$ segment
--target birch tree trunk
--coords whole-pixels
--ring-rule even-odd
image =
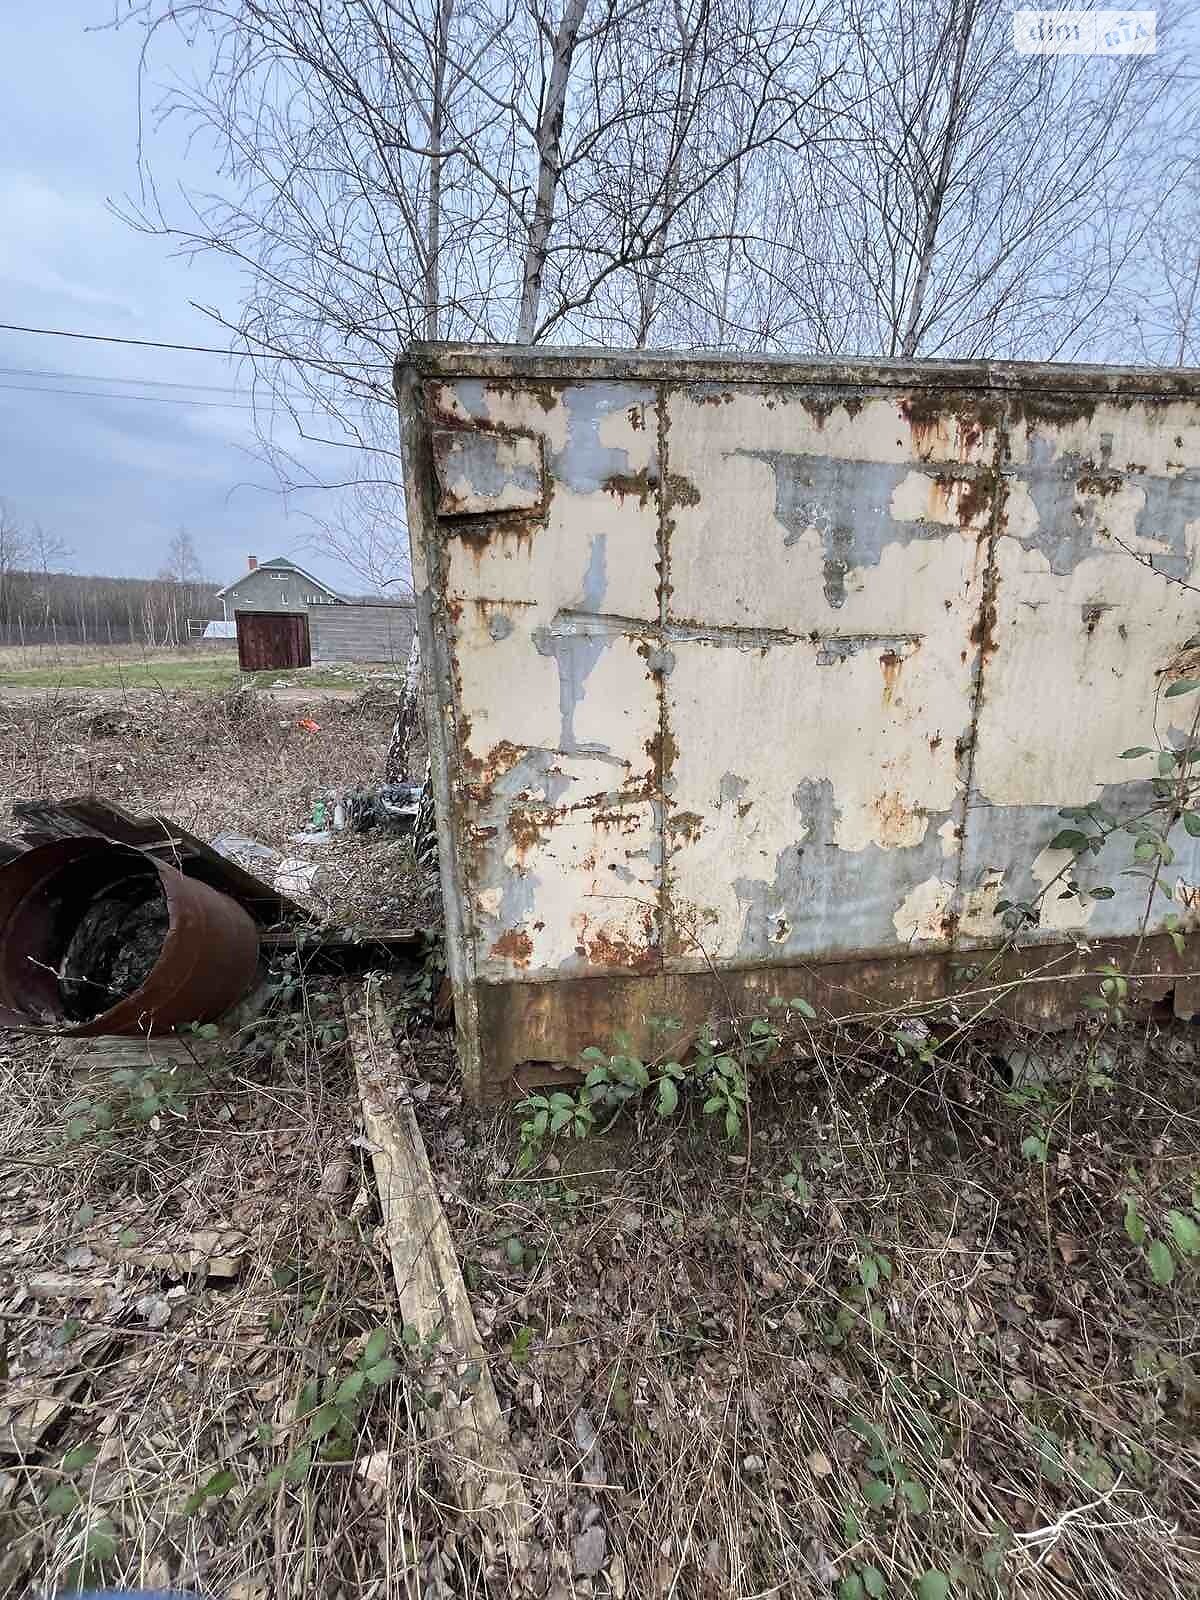
[[[538,172],[534,212],[529,226],[522,279],[522,290],[517,330],[518,343],[532,343],[537,330],[542,284],[555,210],[561,167],[561,139],[573,58],[587,7],[587,0],[567,0],[554,40],[551,72],[536,133]]]
[[[414,631],[409,654],[404,688],[391,734],[385,766],[385,780],[389,783],[411,782],[411,754],[414,743],[422,731],[421,661],[418,634]]]
[[[437,340],[440,336],[441,280],[440,267],[442,200],[443,153],[446,123],[445,88],[448,43],[456,0],[441,0],[435,17],[429,134],[429,185],[425,247],[425,312],[424,331],[426,339]]]
[[[956,44],[953,69],[945,120],[941,135],[937,172],[932,184],[926,208],[917,263],[917,275],[910,298],[908,316],[902,339],[900,353],[902,359],[909,360],[915,355],[921,332],[925,301],[955,150],[956,137],[961,116],[963,72],[975,19],[973,0],[967,0]]]
[[[636,343],[639,349],[648,343],[658,305],[668,236],[678,195],[683,157],[694,108],[695,50],[707,9],[707,3],[702,4],[700,17],[689,31],[681,0],[674,0],[674,21],[680,49],[680,86],[663,189],[659,220],[647,267],[641,298],[641,311]]]

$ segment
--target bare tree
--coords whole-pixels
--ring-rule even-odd
[[[0,615],[7,619],[11,610],[15,575],[25,569],[28,563],[30,547],[28,535],[7,503],[0,499]]]
[[[1200,366],[1200,153],[1200,96],[1185,101],[1180,115],[1159,120],[1153,131],[1159,146],[1171,158],[1160,163],[1166,177],[1146,201],[1148,221],[1139,269],[1122,282],[1122,311],[1136,333],[1136,358],[1161,367]]]
[[[1140,241],[1146,218],[1130,197],[1145,191],[1149,111],[1169,88],[1172,66],[1166,57],[1097,58],[1018,54],[1013,48],[1011,12],[1000,0],[842,0],[854,59],[837,84],[842,132],[806,165],[797,224],[818,262],[836,264],[840,282],[831,295],[809,296],[820,317],[819,344],[909,359],[919,354],[1059,356],[1093,348],[1100,313]],[[807,272],[796,286],[799,300],[812,277]]]
[[[180,527],[169,541],[166,557],[158,575],[161,579],[180,585],[196,585],[203,581],[202,566],[191,535],[186,528]]]
[[[565,0],[562,16],[552,36],[551,67],[535,135],[537,158],[536,198],[528,228],[516,338],[523,343],[532,343],[538,330],[542,283],[554,220],[556,198],[562,167],[561,140],[573,59],[588,0]],[[547,23],[539,18],[541,29],[549,36]]]
[[[776,152],[780,159],[815,135],[824,87],[837,70],[834,51],[824,61],[817,46],[820,0],[798,0],[768,9],[756,0],[676,0],[671,7],[636,4],[598,18],[580,37],[575,57],[578,86],[568,105],[567,127],[551,155],[559,173],[560,215],[546,247],[540,311],[530,333],[535,342],[567,336],[599,343],[719,342],[710,289],[741,219],[728,217],[727,195],[740,170]]]
[[[34,522],[28,538],[29,558],[33,567],[44,580],[53,572],[67,571],[74,554],[72,547],[60,536],[47,530],[40,522]]]
[[[29,534],[29,561],[39,580],[37,599],[40,615],[39,623],[43,631],[49,626],[53,601],[51,586],[51,574],[64,570],[73,553],[65,540],[49,531],[39,522],[35,522]]]
[[[1171,98],[1174,56],[1098,60],[1017,55],[1002,0],[379,0],[136,0],[120,17],[144,25],[146,84],[162,29],[183,34],[201,65],[197,78],[146,98],[157,111],[218,139],[223,157],[221,191],[168,211],[155,198],[125,213],[136,225],[239,262],[249,287],[239,307],[212,310],[246,358],[254,366],[261,445],[294,509],[313,518],[313,541],[345,558],[374,588],[407,582],[406,540],[389,371],[396,352],[418,338],[703,345],[890,356],[1128,354],[1133,322],[1115,318],[1121,284],[1156,271],[1145,251],[1163,202],[1155,108]],[[1193,313],[1185,240],[1165,270],[1176,317]],[[321,471],[294,435],[324,442],[345,473]]]
[[[390,366],[397,350],[420,336],[540,340],[563,334],[603,339],[606,329],[636,327],[643,343],[653,338],[668,289],[668,264],[696,257],[706,194],[725,180],[740,152],[796,136],[798,110],[810,95],[810,67],[796,47],[819,0],[790,0],[761,20],[751,0],[680,0],[673,26],[662,28],[654,0],[362,0],[353,6],[297,5],[291,0],[145,0],[122,17],[146,25],[146,75],[160,29],[181,31],[207,66],[194,84],[169,87],[155,108],[218,137],[227,180],[219,197],[196,196],[182,217],[151,203],[125,213],[136,225],[241,262],[252,286],[237,314],[219,316],[252,362],[256,351],[293,357],[261,364],[263,447],[295,505],[337,482],[350,514],[318,517],[321,543],[334,539],[373,583],[404,581],[404,527],[391,407]],[[289,448],[276,420],[282,411],[304,438],[317,437],[338,450],[347,472],[335,480],[312,471],[312,456]],[[725,95],[739,106],[713,137]],[[679,107],[673,90],[681,65],[686,89]],[[302,413],[311,406],[328,421],[314,426]]]

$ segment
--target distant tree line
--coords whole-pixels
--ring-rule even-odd
[[[72,573],[61,569],[72,557],[65,542],[36,525],[26,529],[0,502],[0,641],[6,644],[139,644],[151,647],[175,647],[186,643],[195,625],[221,616],[217,584],[203,580],[189,535],[182,531],[169,542],[167,559],[155,578],[123,578]]]
[[[142,644],[153,647],[174,647],[188,642],[189,625],[221,617],[221,606],[216,597],[218,584],[199,582],[183,584],[161,578],[124,578],[16,569],[3,574],[0,604],[0,638],[7,644],[78,643]]]

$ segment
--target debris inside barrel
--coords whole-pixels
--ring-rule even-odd
[[[90,1021],[139,988],[158,961],[169,924],[169,912],[161,881],[151,865],[145,871],[134,873],[91,900],[68,940],[59,977],[65,1015],[76,1021]]]

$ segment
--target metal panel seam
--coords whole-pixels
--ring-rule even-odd
[[[667,822],[670,737],[666,673],[660,670],[655,673],[659,715],[656,779],[658,794],[659,888],[659,971],[663,970],[672,926],[672,912],[668,870],[668,837]],[[670,386],[664,383],[657,387],[658,473],[657,499],[658,615],[661,643],[665,646],[667,621],[670,608],[670,586],[669,425]]]
[[[447,969],[453,984],[460,1064],[467,1094],[477,1098],[482,1080],[474,942],[468,923],[467,901],[462,878],[463,848],[454,800],[455,788],[462,790],[461,755],[451,644],[447,636],[444,590],[439,571],[442,555],[434,503],[433,469],[429,454],[424,387],[413,365],[396,366],[396,390],[400,421],[413,586],[416,600],[416,622],[424,668],[422,673],[444,913]],[[438,593],[433,592],[436,572]],[[446,701],[444,715],[442,685]]]
[[[973,670],[966,756],[959,813],[952,914],[947,949],[951,955],[957,950],[959,928],[966,892],[963,880],[967,842],[968,816],[974,780],[977,741],[985,688],[986,666],[995,623],[995,590],[997,579],[997,549],[1007,490],[1002,468],[1008,448],[1009,408],[1006,402],[997,429],[992,461],[992,503],[987,536],[987,549],[976,624],[978,642]]]

